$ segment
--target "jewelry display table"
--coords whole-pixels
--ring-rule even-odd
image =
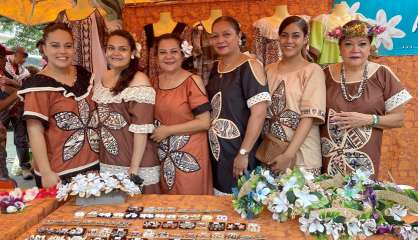
[[[295,220],[284,223],[279,223],[272,220],[270,213],[266,210],[259,216],[252,220],[241,219],[239,215],[233,210],[232,206],[231,197],[225,196],[190,196],[186,195],[182,196],[178,195],[141,195],[128,199],[126,203],[115,205],[99,205],[82,207],[75,205],[74,199],[69,201],[60,207],[37,224],[33,226],[17,239],[26,239],[31,235],[35,235],[39,227],[44,226],[54,228],[72,228],[69,226],[55,225],[44,225],[56,221],[78,221],[117,222],[130,222],[129,231],[135,231],[144,232],[143,227],[144,219],[135,219],[131,220],[111,218],[95,218],[87,217],[88,213],[92,211],[101,212],[114,212],[112,213],[124,212],[130,206],[134,206],[164,208],[174,208],[178,211],[181,209],[198,210],[203,211],[200,213],[182,211],[168,214],[185,215],[190,214],[213,215],[215,220],[216,216],[220,215],[229,218],[224,222],[231,223],[245,223],[247,227],[247,231],[224,231],[224,233],[234,232],[240,235],[252,236],[259,235],[269,240],[282,239],[311,239],[311,237],[307,237],[299,229],[299,223]],[[188,230],[178,229],[172,230],[164,229],[160,228],[151,230],[157,232],[166,232],[170,234],[177,234],[184,235],[190,233],[196,233],[206,232],[210,234],[214,232],[212,231],[198,229]],[[261,228],[259,233],[249,232],[248,225],[252,223],[258,224]],[[368,239],[395,239],[389,235],[377,236]],[[75,212],[84,212],[86,215],[82,218],[74,218]],[[150,219],[150,221],[168,221],[164,220]],[[10,223],[8,224],[18,226],[18,218],[15,224]],[[6,239],[2,233],[2,239]],[[87,226],[88,229],[93,227]],[[100,226],[95,227],[93,228],[100,228]]]

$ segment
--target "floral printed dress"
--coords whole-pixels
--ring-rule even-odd
[[[274,63],[267,66],[266,69],[268,84],[272,98],[272,103],[269,107],[264,132],[270,134],[280,140],[286,142],[291,142],[299,123],[302,118],[314,118],[314,123],[304,141],[301,145],[296,154],[296,166],[302,167],[318,176],[321,172],[322,160],[320,142],[319,125],[324,123],[325,117],[325,79],[324,74],[319,65],[311,63],[302,68],[292,72],[282,73],[278,71],[278,63]]]
[[[383,131],[381,128],[374,128],[367,126],[358,128],[340,129],[337,125],[330,123],[330,119],[336,112],[358,112],[368,114],[384,115],[409,101],[412,97],[402,85],[394,73],[386,66],[371,62],[368,62],[368,78],[366,86],[361,97],[351,102],[346,101],[343,96],[338,75],[341,64],[329,65],[325,70],[327,95],[327,110],[326,123],[321,129],[321,137],[322,153],[324,160],[323,166],[326,173],[333,175],[340,173],[344,174],[352,172],[358,169],[368,170],[377,177],[379,169]],[[359,86],[360,82],[347,83],[347,92],[352,95],[356,93]]]
[[[264,70],[261,63],[253,58],[247,57],[238,64],[232,70],[225,72],[220,71],[218,67],[219,62],[215,62],[207,88],[208,94],[211,101],[212,109],[211,115],[212,125],[209,131],[209,137],[215,192],[215,194],[228,194],[232,192],[232,188],[236,185],[237,180],[233,176],[233,162],[239,151],[246,132],[251,107],[260,102],[271,101],[266,82]],[[256,166],[255,151],[259,143],[257,142],[250,151],[248,158],[249,160],[248,171],[253,170]]]
[[[172,194],[185,194],[192,195],[213,194],[211,166],[209,160],[209,150],[206,130],[190,134],[176,135],[170,136],[159,143],[158,153],[158,157],[161,162],[162,170],[162,178],[161,183],[163,193]],[[195,116],[201,114],[210,110],[210,105],[207,97],[200,89],[191,76],[176,87],[171,89],[162,89],[157,87],[157,92],[155,114],[156,124],[169,125],[181,124],[193,120]]]
[[[128,172],[131,162],[134,144],[134,134],[149,134],[153,132],[154,128],[153,122],[154,116],[155,91],[152,87],[142,86],[131,86],[126,88],[121,92],[115,95],[107,88],[102,85],[101,81],[98,81],[94,90],[93,99],[98,105],[99,134],[101,138],[100,151],[100,170],[114,173],[121,172]],[[138,174],[144,181],[144,193],[160,193],[159,181],[160,179],[160,167],[159,162],[156,156],[156,146],[148,137],[138,173]]]
[[[24,98],[24,108],[23,119],[35,119],[41,122],[45,129],[44,135],[46,143],[47,154],[51,170],[58,174],[62,180],[68,180],[77,174],[91,170],[98,170],[99,166],[98,156],[100,139],[98,129],[99,124],[98,119],[98,114],[95,103],[91,99],[92,95],[91,90],[94,77],[90,72],[81,67],[77,66],[77,78],[73,86],[65,85],[48,76],[41,74],[37,74],[24,81],[22,88],[18,92],[19,97]],[[41,186],[39,169],[35,160],[34,164],[35,176],[37,181],[37,185]]]

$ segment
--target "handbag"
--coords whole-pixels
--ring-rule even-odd
[[[280,140],[270,134],[265,134],[262,142],[259,146],[256,152],[256,158],[261,162],[267,165],[268,165],[272,164],[272,160],[279,155],[285,152],[285,151],[289,145],[289,143]],[[289,162],[282,162],[276,163],[276,165],[279,169],[280,170],[284,170],[288,168],[293,168],[295,165],[295,158],[293,161]]]

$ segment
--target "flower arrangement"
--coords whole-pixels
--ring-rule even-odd
[[[270,171],[262,167],[258,167],[250,174],[247,173],[238,179],[237,188],[232,188],[233,200],[233,204],[234,210],[240,214],[242,218],[252,219],[262,212],[269,196],[275,191],[277,191],[277,183],[275,179]]]
[[[37,187],[35,187],[30,189],[23,191],[19,188],[15,188],[13,191],[9,192],[4,192],[0,193],[0,207],[2,212],[7,213],[14,213],[18,212],[23,211],[26,206],[26,203],[31,201],[35,199],[38,195],[40,191]]]
[[[70,183],[62,184],[63,183],[58,184],[58,189],[56,198],[60,201],[66,200],[69,195],[78,196],[82,198],[96,197],[100,197],[102,193],[107,194],[114,190],[120,190],[129,194],[130,195],[141,194],[142,185],[143,181],[139,176],[129,176],[125,173],[114,174],[107,172],[103,172],[97,173],[80,174],[72,178],[72,180]]]
[[[357,170],[353,175],[344,177],[343,185],[331,187],[326,189],[327,197],[331,203],[331,207],[312,211],[305,212],[299,219],[301,231],[314,236],[320,239],[326,239],[329,234],[334,239],[350,239],[362,236],[368,237],[377,234],[391,233],[397,235],[402,239],[415,239],[418,235],[418,223],[408,224],[402,219],[407,215],[408,209],[413,212],[417,212],[418,202],[418,196],[416,191],[412,190],[402,190],[396,187],[392,184],[387,184],[371,180],[371,175],[368,171]]]
[[[185,39],[181,44],[181,50],[183,53],[186,59],[187,58],[188,58],[192,56],[192,54],[193,46],[189,44]]]
[[[376,36],[381,34],[386,30],[384,26],[376,25],[372,26],[367,23],[363,22],[359,22],[359,23],[349,26],[344,27],[340,26],[335,28],[329,32],[328,31],[328,36],[332,38],[339,39],[344,38],[359,37]]]
[[[354,239],[358,237],[367,237],[377,234],[391,233],[405,240],[418,239],[418,222],[408,223],[405,218],[409,213],[418,213],[418,192],[412,189],[402,189],[392,183],[385,183],[372,180],[370,172],[358,170],[351,175],[344,177],[340,175],[334,176],[322,175],[316,178],[302,169],[295,168],[294,170],[287,170],[284,174],[268,181],[275,184],[269,184],[267,190],[261,190],[256,187],[266,182],[261,173],[269,172],[269,176],[274,176],[267,169],[257,170],[245,177],[241,178],[238,184],[240,191],[248,185],[245,194],[241,194],[241,199],[235,192],[233,203],[235,210],[240,213],[243,218],[255,213],[259,214],[265,205],[272,214],[273,219],[282,222],[299,217],[300,230],[318,239],[327,239],[331,237],[335,239]],[[256,197],[258,192],[262,192],[261,197]]]
[[[320,209],[329,206],[329,201],[325,195],[325,193],[318,185],[313,182],[314,178],[312,174],[307,172],[302,169],[297,169],[292,171],[288,169],[285,174],[280,177],[279,182],[279,191],[278,191],[271,195],[268,201],[268,210],[273,213],[273,219],[282,222],[295,218],[305,212],[308,212],[315,209]]]

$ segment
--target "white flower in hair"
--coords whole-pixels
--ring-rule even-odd
[[[181,50],[186,58],[190,57],[192,54],[192,52],[193,46],[192,46],[185,40],[184,40],[181,45]]]
[[[138,58],[142,57],[141,56],[140,52],[141,52],[142,47],[140,43],[139,42],[135,42],[136,49],[135,56]]]

